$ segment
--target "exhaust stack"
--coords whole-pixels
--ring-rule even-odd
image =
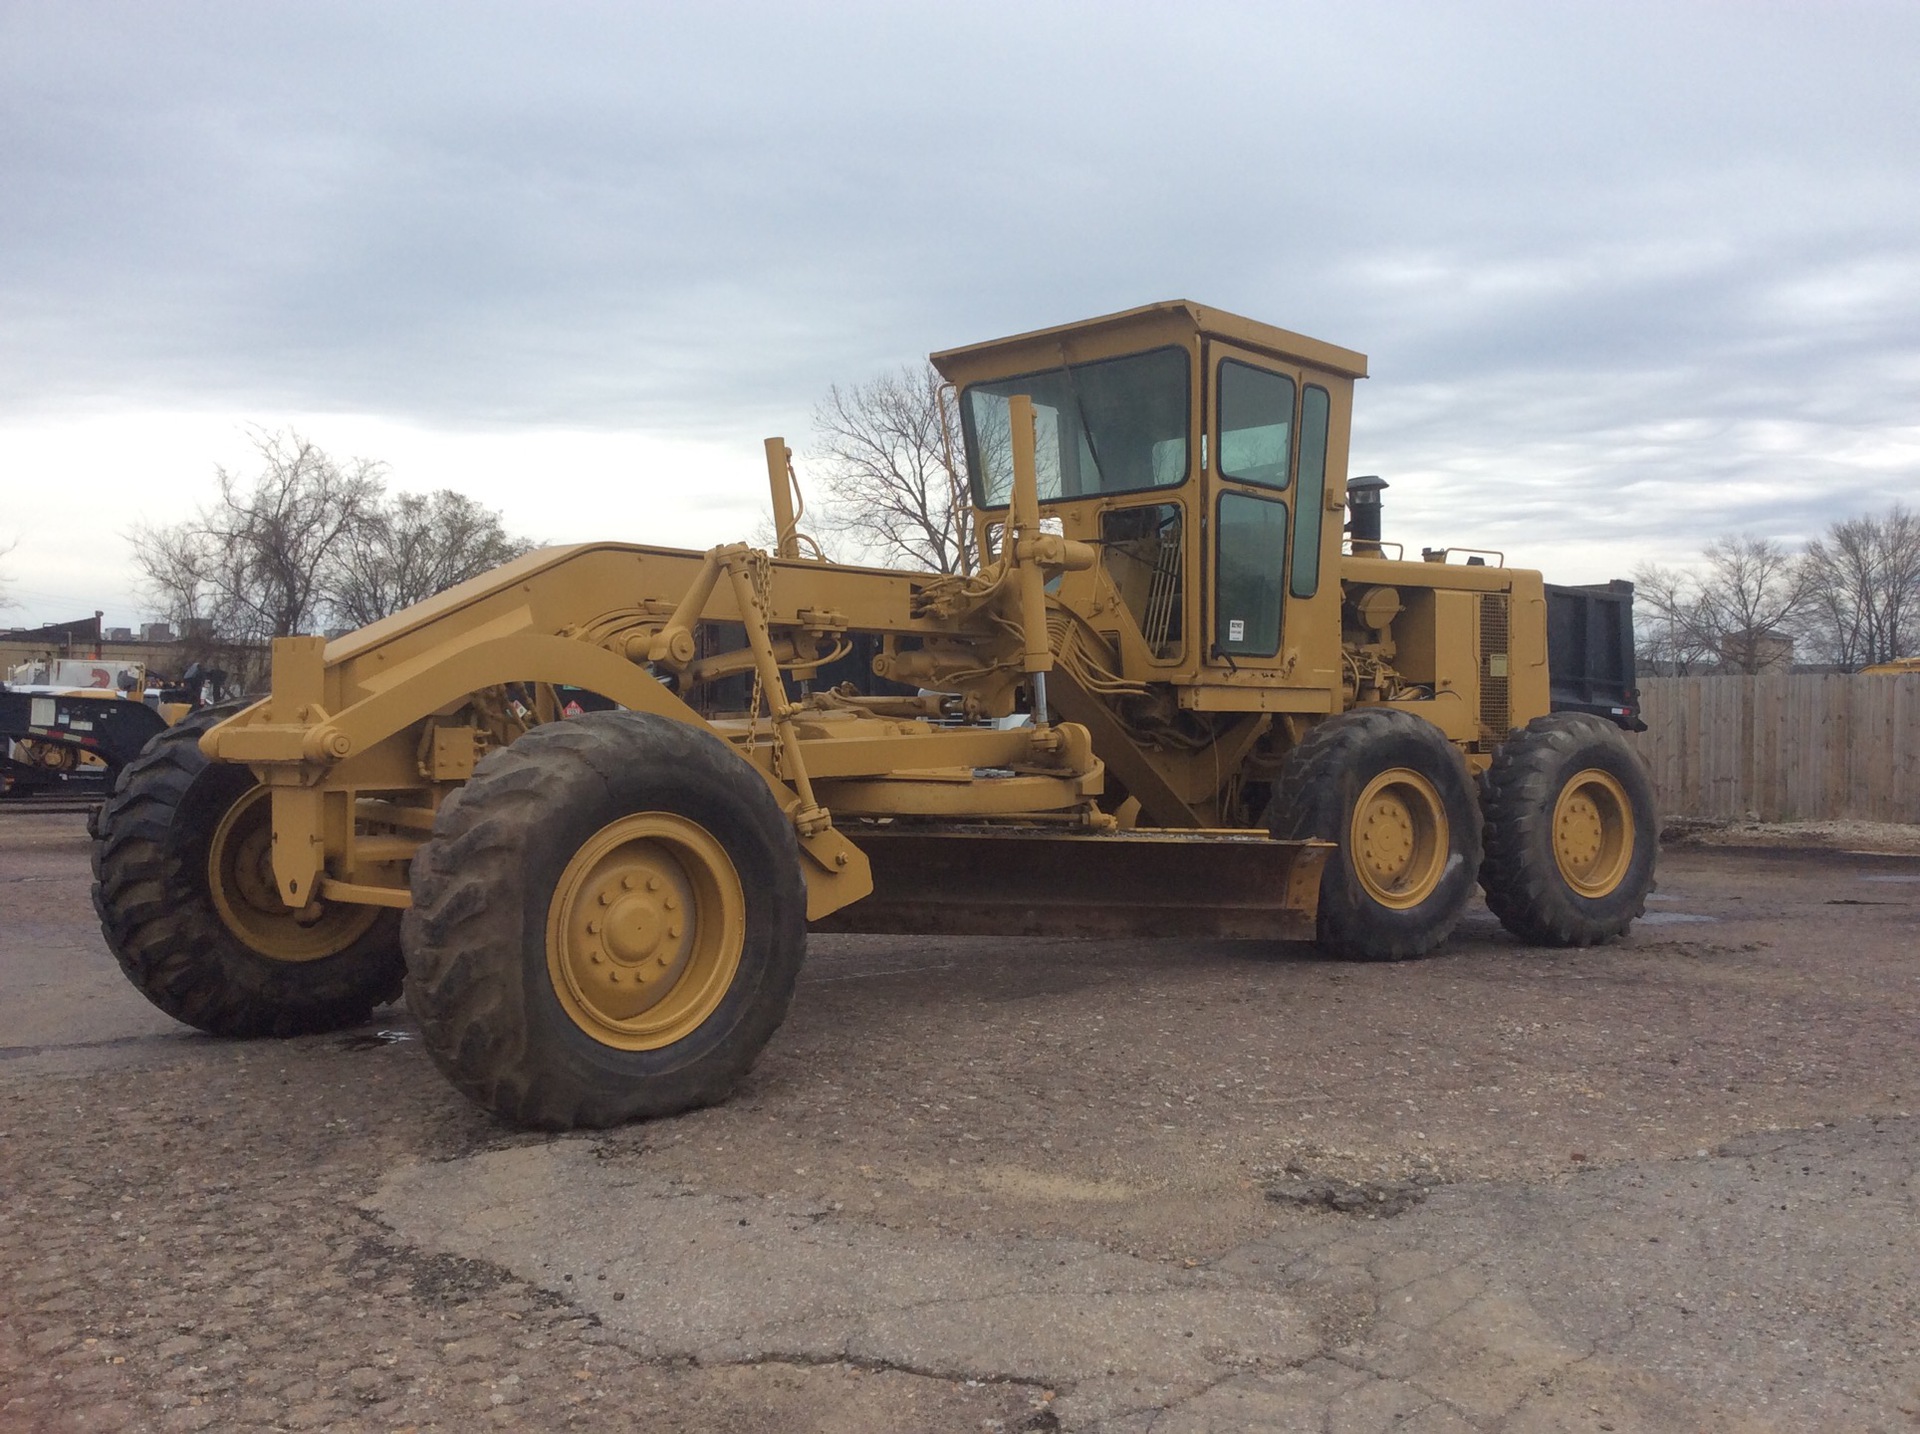
[[[1347,529],[1352,541],[1352,552],[1356,555],[1377,556],[1381,555],[1382,505],[1381,492],[1390,484],[1374,474],[1350,479],[1347,486],[1348,520]]]

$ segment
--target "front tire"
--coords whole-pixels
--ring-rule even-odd
[[[1412,713],[1386,708],[1352,710],[1319,723],[1288,757],[1269,812],[1269,829],[1277,839],[1332,841],[1336,846],[1322,877],[1316,926],[1316,942],[1331,954],[1357,961],[1398,961],[1427,956],[1450,935],[1471,895],[1481,859],[1481,819],[1464,759],[1437,727]]]
[[[1593,946],[1622,936],[1643,912],[1654,881],[1657,840],[1654,791],[1646,770],[1614,725],[1587,714],[1557,713],[1539,717],[1503,742],[1484,778],[1482,796],[1489,835],[1481,878],[1488,906],[1510,932],[1531,944],[1565,947]]]
[[[615,711],[546,724],[481,762],[470,781],[446,803],[412,868],[413,903],[403,925],[408,999],[430,1053],[457,1089],[507,1121],[540,1128],[601,1127],[683,1111],[725,1099],[785,1018],[805,950],[805,893],[794,830],[763,780],[723,742],[699,729],[650,714]]]
[[[167,1015],[211,1034],[234,1037],[287,1036],[326,1032],[361,1024],[374,1008],[399,997],[403,972],[398,941],[398,911],[333,903],[296,913],[281,902],[270,869],[270,806],[248,767],[209,761],[198,748],[201,735],[239,709],[226,707],[196,713],[156,736],[117,776],[112,795],[93,818],[93,900],[107,944],[136,988]]]

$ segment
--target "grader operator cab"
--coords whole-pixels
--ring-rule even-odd
[[[1649,781],[1615,727],[1590,713],[1550,711],[1547,597],[1541,576],[1475,555],[1390,556],[1379,530],[1379,481],[1347,480],[1351,403],[1362,355],[1211,309],[1176,301],[933,356],[954,389],[981,545],[979,570],[959,576],[838,565],[812,555],[796,526],[789,450],[769,439],[777,551],[734,544],[701,553],[607,542],[539,551],[342,639],[280,639],[267,698],[188,718],[125,769],[98,823],[95,899],[109,942],[135,985],[176,1018],[217,1034],[296,1034],[350,1025],[403,989],[433,1057],[458,1088],[505,1119],[548,1128],[613,1124],[723,1099],[786,1014],[808,930],[1299,937],[1352,960],[1426,956],[1449,935],[1478,881],[1501,922],[1527,942],[1585,946],[1625,933],[1651,888],[1656,839]],[[857,649],[882,683],[826,685],[817,674]],[[614,709],[567,717],[560,688],[599,693]],[[729,679],[745,710],[715,710]]]

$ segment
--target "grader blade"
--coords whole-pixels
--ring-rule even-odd
[[[1165,831],[1089,834],[872,827],[850,834],[871,860],[875,894],[813,924],[814,931],[1067,937],[1124,936],[1313,940],[1320,877],[1331,843],[1277,840],[1253,831]]]

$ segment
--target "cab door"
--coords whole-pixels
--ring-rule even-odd
[[[1331,399],[1325,380],[1314,372],[1216,342],[1208,346],[1208,427],[1211,451],[1206,465],[1210,572],[1206,654],[1210,668],[1226,670],[1227,680],[1284,681],[1295,672],[1303,649],[1310,649],[1317,668],[1320,644],[1312,632],[1289,633],[1289,624],[1305,625],[1303,604],[1319,594],[1325,545],[1327,463]]]
[[[1210,454],[1207,461],[1210,594],[1206,654],[1210,667],[1270,669],[1283,664],[1287,552],[1294,525],[1294,493],[1300,382],[1298,372],[1271,360],[1216,343],[1208,345]]]

